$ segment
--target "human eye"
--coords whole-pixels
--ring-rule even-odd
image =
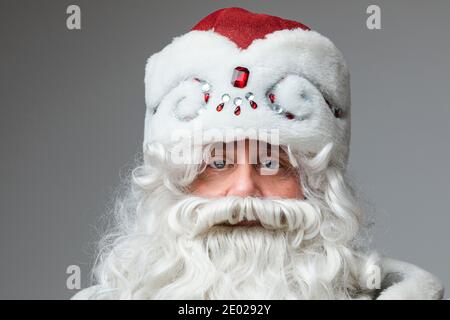
[[[272,175],[277,174],[280,168],[280,163],[277,158],[272,157],[268,157],[260,160],[257,166],[257,170],[258,169],[260,174],[263,175]]]
[[[209,168],[216,170],[223,170],[229,167],[230,165],[227,161],[226,159],[213,159],[208,165]]]
[[[262,168],[266,169],[275,170],[279,168],[280,166],[279,162],[275,159],[265,159],[261,161],[260,166]]]

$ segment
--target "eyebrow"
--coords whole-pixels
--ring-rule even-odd
[[[267,143],[261,143],[257,142],[256,145],[257,151],[257,161],[259,161],[261,155],[272,156],[272,148],[274,148],[276,153],[280,161],[284,161],[292,165],[290,158],[288,154],[281,145],[274,145]],[[236,161],[237,156],[239,151],[235,151],[241,149],[237,147],[237,141],[227,143],[217,144],[212,148],[210,156],[215,158],[217,150],[221,150],[220,155],[227,159],[227,147],[230,148],[234,157],[233,161]],[[249,162],[253,159],[249,153]]]

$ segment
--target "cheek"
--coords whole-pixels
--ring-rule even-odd
[[[213,184],[214,185],[202,183],[198,183],[198,184],[193,185],[191,190],[191,194],[203,197],[216,197],[220,195],[221,188],[219,188]]]
[[[223,196],[226,188],[227,182],[227,176],[221,173],[206,177],[202,176],[196,179],[190,186],[189,190],[191,194],[196,195],[203,197],[216,197]]]
[[[293,198],[303,198],[303,193],[297,177],[295,176],[286,177],[272,176],[262,176],[260,183],[260,189],[265,197],[270,197]]]

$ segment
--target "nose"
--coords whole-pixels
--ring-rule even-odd
[[[226,196],[254,197],[258,197],[262,196],[262,192],[259,188],[253,166],[250,164],[239,164],[236,169],[233,173],[232,183],[229,187]]]

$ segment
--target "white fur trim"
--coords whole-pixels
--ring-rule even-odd
[[[227,38],[212,31],[192,31],[175,39],[160,52],[151,56],[146,66],[145,82],[147,111],[145,122],[144,147],[151,142],[169,143],[174,130],[179,129],[192,131],[195,125],[201,125],[205,131],[229,128],[251,128],[280,129],[280,144],[292,144],[306,151],[317,152],[331,141],[335,146],[333,159],[344,165],[347,161],[350,136],[350,99],[349,74],[342,55],[330,40],[316,32],[295,29],[277,31],[253,42],[247,49],[242,50]],[[271,109],[267,94],[270,89],[277,90],[277,103],[294,114],[305,117],[303,121],[290,120],[274,113]],[[235,66],[244,66],[250,70],[250,77],[246,88],[241,89],[233,87],[230,82]],[[211,83],[210,99],[206,106],[202,101],[202,93],[192,80],[195,76]],[[196,116],[195,111],[203,104],[205,109],[203,113],[191,121],[185,121],[175,118],[174,112],[181,115],[188,114]],[[324,97],[333,104],[341,108],[345,114],[343,118],[335,118],[326,104]],[[243,103],[240,116],[234,115],[233,97],[242,97]],[[220,113],[215,110],[225,92],[232,98]],[[247,92],[252,92],[258,105],[257,109],[251,109],[244,97]],[[306,100],[299,97],[302,92],[309,96]],[[176,106],[181,100],[183,105]]]
[[[385,276],[384,287],[378,298],[380,300],[431,300],[442,299],[444,294],[444,289],[441,282],[432,274],[414,265],[404,262],[392,259],[384,258],[381,262],[381,267]]]

